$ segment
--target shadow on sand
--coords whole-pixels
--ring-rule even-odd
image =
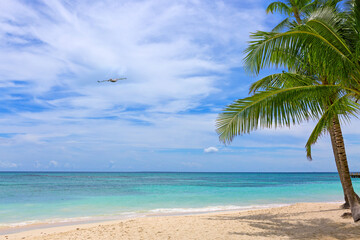
[[[327,218],[315,217],[312,219],[304,219],[300,216],[305,213],[328,212],[333,211],[339,212],[339,209],[332,209],[334,210],[315,211],[309,212],[272,214],[268,213],[254,214],[246,216],[241,216],[237,217],[231,216],[220,216],[209,218],[207,220],[234,221],[240,221],[248,224],[251,228],[255,228],[256,232],[250,233],[246,230],[243,231],[229,232],[228,235],[238,235],[240,240],[241,236],[246,237],[250,237],[255,239],[260,238],[278,239],[279,237],[293,239],[330,239],[334,240],[337,239],[360,239],[360,224],[352,222],[352,219],[346,219],[346,222],[336,222]]]

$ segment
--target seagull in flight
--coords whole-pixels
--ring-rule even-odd
[[[102,82],[116,82],[120,80],[124,80],[128,78],[117,78],[113,79],[111,78],[107,80],[104,80],[98,81],[99,83]]]

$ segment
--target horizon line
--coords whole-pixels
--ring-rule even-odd
[[[339,173],[335,171],[334,172],[318,171],[306,172],[302,171],[296,172],[298,171],[288,171],[290,172],[284,171],[275,172],[267,171],[263,171],[259,172],[255,171],[245,171],[241,172],[237,171],[45,171],[39,170],[41,171],[34,171],[31,170],[27,171],[0,171],[0,173],[32,173],[30,172],[35,173],[33,172],[40,173]]]

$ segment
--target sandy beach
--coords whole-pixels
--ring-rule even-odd
[[[350,211],[339,209],[339,204],[331,203],[299,203],[288,206],[275,208],[237,212],[203,214],[199,215],[149,217],[118,221],[69,226],[34,230],[15,234],[1,235],[0,240],[34,239],[45,240],[56,240],[77,239],[81,240],[90,239],[208,239],[252,239],[256,240],[265,239],[321,239],[325,240],[340,239],[360,239],[360,223],[354,223],[351,218],[342,218],[341,215]]]

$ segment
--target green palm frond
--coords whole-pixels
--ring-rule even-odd
[[[238,100],[226,107],[219,115],[216,122],[216,126],[220,141],[227,143],[231,142],[235,136],[250,132],[259,128],[265,128],[293,125],[311,119],[318,119],[322,115],[323,109],[320,103],[324,102],[324,99],[337,93],[341,90],[338,86],[328,85],[312,86],[302,86],[283,89],[275,89],[258,92],[252,96]]]
[[[360,41],[360,2],[358,1],[351,1],[352,3],[351,7],[348,13],[344,15],[344,18],[350,23],[348,27],[349,28],[345,28],[344,33],[349,41],[349,45],[351,45],[354,47],[355,51],[357,50],[357,46]],[[359,56],[358,52],[356,56],[358,56],[359,58]]]
[[[334,103],[330,105],[318,121],[307,142],[305,146],[308,160],[312,160],[311,152],[311,148],[318,140],[323,134],[327,132],[332,125],[333,118],[337,118],[339,117],[344,121],[350,121],[350,117],[356,117],[359,112],[360,108],[359,104],[349,99],[349,94],[337,99]]]
[[[313,12],[318,8],[319,8],[320,3],[319,5],[318,1],[315,1],[311,2],[303,6],[299,9],[299,12],[306,16],[311,14]]]
[[[315,11],[308,20],[307,25],[315,32],[321,36],[324,36],[328,42],[345,55],[346,57],[351,59],[351,55],[352,53],[345,41],[339,33],[341,32],[342,25],[340,25],[341,21],[336,13],[330,8],[325,8],[318,11]]]
[[[270,32],[257,31],[251,35],[252,40],[245,52],[245,69],[257,75],[261,69],[269,67],[280,67],[289,70],[262,78],[250,86],[250,97],[237,100],[225,108],[219,115],[216,122],[216,126],[220,141],[230,143],[235,136],[245,134],[260,128],[266,128],[284,126],[289,126],[313,119],[318,121],[306,145],[307,156],[311,159],[311,147],[332,125],[332,118],[340,119],[344,122],[350,121],[350,117],[359,114],[360,84],[360,0],[348,1],[348,11],[339,11],[338,4],[341,0],[284,0],[284,2],[277,2],[270,4],[267,11],[285,13],[286,5],[289,9],[288,17],[284,20]],[[284,28],[288,31],[281,32]]]
[[[332,9],[335,11],[339,11],[339,9],[338,7],[340,2],[342,2],[342,0],[316,0],[311,3],[305,6],[301,10],[301,11],[310,15],[312,13],[317,10],[321,8],[327,7]]]
[[[273,88],[287,88],[292,87],[303,86],[318,85],[317,79],[314,78],[309,76],[297,73],[285,72],[282,73],[272,74],[261,79],[252,84],[250,87],[249,93],[254,93],[260,90],[267,90]]]
[[[360,3],[359,1],[355,1],[354,4],[352,11],[352,13],[351,15],[353,19],[353,25],[354,29],[358,35],[359,33],[360,35]]]
[[[272,32],[280,32],[285,29],[289,28],[291,25],[290,21],[290,17],[287,17],[276,26],[272,29]]]
[[[312,63],[318,70],[320,74],[329,78],[338,79],[346,79],[355,68],[351,51],[349,51],[349,48],[341,38],[337,32],[336,25],[331,25],[331,22],[325,22],[326,16],[332,13],[329,11],[322,10],[315,15],[304,25],[299,26],[291,30],[284,33],[269,33],[258,31],[250,36],[255,40],[250,42],[250,46],[246,50],[245,64],[247,69],[256,74],[258,74],[261,69],[273,66],[278,67],[295,68],[297,63],[293,58],[294,55],[302,54],[312,61]]]
[[[276,1],[278,2],[273,2],[270,4],[268,6],[266,10],[267,13],[271,12],[272,13],[279,12],[277,13],[283,14],[290,15],[292,10],[291,11],[291,7],[280,1]]]

